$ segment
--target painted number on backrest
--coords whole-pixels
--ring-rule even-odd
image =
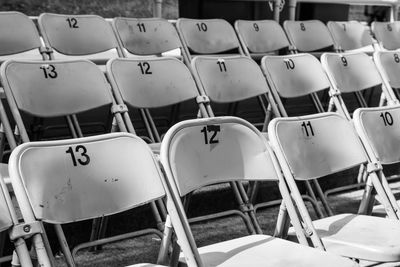
[[[139,63],[138,64],[139,68],[140,66],[141,73],[145,75],[152,74],[152,72],[150,70],[150,64],[147,62],[141,62]]]
[[[388,112],[381,112],[380,116],[382,119],[385,127],[386,126],[392,126],[394,122],[393,119],[392,115]]]
[[[219,139],[218,141],[217,136],[218,132],[220,132],[220,126],[218,125],[206,125],[208,126],[204,126],[200,132],[203,133],[204,137],[204,140],[205,144],[212,144],[219,143]],[[211,133],[210,135],[207,133]]]
[[[222,72],[227,72],[227,69],[224,61],[220,60],[218,60],[217,63],[219,67],[221,73]]]
[[[138,27],[140,32],[146,32],[146,29],[144,23],[137,23],[137,27]]]
[[[203,31],[206,32],[207,30],[208,29],[206,24],[204,23],[196,23],[197,26],[199,31]]]
[[[343,56],[341,57],[341,61],[343,65],[344,66],[346,66],[344,67],[348,66],[348,64],[347,59]]]
[[[50,79],[54,79],[57,78],[58,74],[54,65],[48,64],[50,65],[43,65],[39,68],[43,70],[43,71],[45,79],[52,78]]]
[[[400,61],[399,55],[398,54],[394,54],[393,57],[394,57],[394,61],[397,63],[399,63]]]
[[[305,122],[304,120],[303,123],[301,125],[302,130],[306,137],[314,136],[314,131],[313,129],[310,121]]]
[[[306,31],[306,29],[304,23],[300,23],[300,28],[302,31]]]
[[[65,153],[70,154],[73,165],[73,166],[77,166],[79,164],[84,166],[89,164],[90,162],[90,158],[88,154],[87,153],[87,149],[85,146],[81,145],[77,145],[74,150],[73,147],[69,147],[65,152]],[[75,153],[78,153],[78,157],[76,157]]]
[[[259,30],[259,27],[257,23],[253,23],[253,27],[256,32],[260,31]]]
[[[293,60],[291,59],[285,59],[284,61],[287,69],[289,70],[293,70],[295,68],[295,64]]]
[[[346,24],[342,24],[343,28],[343,31],[346,31]]]
[[[387,24],[387,30],[391,32],[393,30],[391,25],[389,24]]]
[[[67,18],[66,21],[68,22],[69,28],[79,28],[78,23],[76,18]]]

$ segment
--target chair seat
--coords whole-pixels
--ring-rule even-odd
[[[199,248],[199,252],[205,266],[250,266],[254,267],[261,266],[266,267],[270,266],[273,267],[282,266],[286,267],[291,266],[301,267],[320,266],[357,266],[357,264],[351,260],[312,248],[304,246],[285,240],[265,235],[251,235]],[[184,262],[183,256],[180,261]]]
[[[336,254],[348,257],[371,261],[382,262],[387,262],[400,261],[400,223],[396,220],[382,218],[371,216],[348,214],[341,214],[313,221],[314,225],[327,251]],[[294,236],[294,229],[290,228],[289,234]]]

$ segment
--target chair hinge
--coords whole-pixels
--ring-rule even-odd
[[[335,97],[341,95],[341,93],[338,89],[332,88],[329,90],[329,96],[331,97]]]
[[[124,104],[116,104],[111,107],[111,112],[112,114],[121,113],[128,112],[128,109],[126,105]]]
[[[198,104],[205,103],[209,103],[210,101],[209,97],[206,95],[200,95],[196,97],[196,101]]]
[[[35,234],[43,233],[42,228],[40,222],[36,221],[37,222],[28,223],[24,223],[16,225],[10,230],[10,240],[15,240],[19,238],[26,238],[31,236]]]
[[[50,47],[39,47],[39,48],[40,53],[44,54],[42,53],[49,53],[47,54],[53,53],[53,49]]]
[[[383,169],[381,164],[379,163],[381,162],[371,162],[367,164],[367,173],[369,174],[374,172],[381,171]]]
[[[240,205],[240,211],[244,213],[254,211],[254,206],[250,203],[242,203],[244,204]]]

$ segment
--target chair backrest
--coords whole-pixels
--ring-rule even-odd
[[[82,112],[103,106],[112,104],[112,97],[109,85],[101,70],[92,62],[85,60],[61,61],[46,61],[42,62],[9,60],[2,64],[0,71],[2,84],[4,88],[8,103],[16,109],[19,109],[29,114],[42,118],[70,115]]]
[[[18,188],[15,192],[21,208],[22,215],[27,218],[34,214],[35,219],[57,224],[73,222],[115,214],[147,203],[164,196],[164,190],[161,179],[162,175],[155,158],[147,144],[138,137],[127,133],[116,133],[76,139],[53,141],[25,143],[13,151],[10,159],[9,166],[14,188]]]
[[[290,42],[295,48],[299,52],[311,52],[321,50],[332,50],[333,45],[334,45],[332,37],[328,29],[325,24],[318,20],[296,21],[290,21],[288,20],[284,22],[283,26]]]
[[[363,147],[351,123],[347,119],[336,113],[320,113],[318,114],[288,118],[276,118],[271,121],[268,128],[268,134],[280,163],[285,162],[288,166],[295,179],[302,180],[307,180],[321,177],[357,166],[363,163],[367,162],[367,156]]]
[[[119,95],[124,103],[132,107],[139,108],[153,108],[171,105],[195,98],[199,95],[196,85],[188,68],[180,61],[175,58],[165,57],[166,58],[130,59],[116,59],[110,60],[107,64],[107,75],[114,91],[114,95]]]
[[[353,115],[355,127],[361,138],[365,144],[371,146],[375,156],[383,164],[390,164],[400,162],[400,121],[396,120],[400,117],[400,106],[397,105],[393,106],[389,106],[374,108],[361,108],[356,110]]]
[[[373,32],[375,36],[375,37],[383,48],[389,50],[395,50],[400,48],[400,23],[399,21],[391,22],[378,22],[374,21],[371,26]]]
[[[209,54],[230,53],[239,54],[240,44],[233,27],[226,21],[222,19],[190,19],[182,18],[177,20],[176,26],[179,34],[188,54],[201,54],[205,55]]]
[[[279,23],[273,20],[237,20],[234,26],[243,47],[250,54],[264,54],[274,52],[281,49],[288,48],[289,46],[289,42],[287,38],[285,33]]]
[[[341,92],[346,93],[359,91],[383,84],[382,80],[378,71],[372,59],[366,53],[345,53],[341,54],[335,53],[324,53],[321,57],[321,62],[333,86]]]
[[[72,56],[79,57],[79,56],[96,61],[102,62],[111,57],[118,57],[118,42],[110,24],[102,17],[95,15],[66,15],[47,13],[42,13],[39,17],[38,21],[40,30],[46,46],[51,47],[54,51],[54,58],[59,59]]]
[[[261,65],[263,70],[267,78],[269,84],[272,89],[278,92],[279,96],[287,98],[303,96],[326,89],[330,88],[330,83],[318,59],[310,54],[294,54],[296,55],[278,56],[266,56],[262,58]]]
[[[192,66],[199,85],[205,94],[209,97],[211,101],[219,103],[229,103],[243,100],[264,94],[269,90],[268,86],[260,68],[252,59],[244,56],[236,56],[220,58],[215,57],[197,56],[192,61]]]
[[[378,51],[374,53],[374,61],[377,67],[381,74],[383,79],[387,79],[386,80],[391,88],[400,88],[400,53],[395,51]]]
[[[336,49],[343,51],[358,49],[370,46],[370,50],[373,51],[372,44],[373,46],[373,40],[371,35],[367,27],[357,21],[330,21],[326,24],[333,38],[335,45]]]
[[[118,17],[113,20],[112,24],[116,34],[121,44],[123,50],[126,56],[131,56],[138,55],[142,56],[149,55],[158,55],[176,49],[181,49],[182,47],[177,31],[171,23],[164,19],[160,18],[130,18]]]
[[[39,50],[42,45],[39,34],[32,20],[24,14],[19,12],[0,12],[0,60],[4,61],[8,58],[20,58],[42,60],[43,58]]]
[[[181,197],[197,189],[208,185],[231,181],[260,180],[278,180],[274,164],[271,159],[271,152],[265,138],[257,129],[245,120],[235,117],[216,117],[211,118],[192,120],[187,120],[179,123],[170,128],[163,140],[161,148],[161,160],[166,171],[169,183],[177,187]]]

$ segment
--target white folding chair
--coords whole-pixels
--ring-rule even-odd
[[[183,50],[183,47],[177,32],[173,24],[166,20],[161,18],[133,18],[117,17],[113,19],[112,24],[113,28],[120,43],[124,57],[153,56],[175,56],[178,58],[183,58],[184,62],[188,65],[188,60]]]
[[[328,29],[325,24],[318,20],[294,21],[286,20],[283,25],[285,31],[292,46],[292,53],[301,52],[306,52],[311,53],[319,57],[322,51],[332,51],[334,43],[331,35]]]
[[[108,59],[120,56],[121,54],[117,39],[110,24],[102,17],[95,15],[66,15],[47,13],[42,13],[39,17],[38,22],[40,31],[46,46],[52,48],[53,52],[50,57],[53,59],[88,59],[100,65],[104,65]]]
[[[9,167],[15,194],[21,210],[22,216],[26,224],[34,224],[40,221],[56,224],[63,224],[101,217],[125,211],[142,205],[163,197],[165,193],[161,179],[162,175],[155,158],[147,144],[138,137],[127,133],[117,133],[76,139],[25,143],[14,150],[11,155]],[[36,250],[40,266],[51,266],[49,259],[50,251],[43,248],[42,233],[36,232],[33,236],[33,244]],[[76,266],[65,240],[62,244],[64,251],[70,253],[66,256],[69,266]],[[129,237],[133,237],[150,234],[158,236],[159,231],[152,229],[145,229]],[[101,241],[96,241],[101,245]]]
[[[161,161],[165,171],[168,187],[167,205],[173,225],[182,224],[183,228],[176,231],[178,244],[182,247],[183,254],[179,260],[190,266],[318,266],[322,265],[327,266],[353,266],[355,263],[333,255],[267,235],[252,235],[213,244],[198,249],[187,221],[184,205],[181,200],[189,193],[204,186],[231,181],[265,180],[270,181],[279,181],[281,192],[285,199],[290,197],[273,154],[264,136],[249,123],[241,119],[233,117],[217,117],[215,118],[201,119],[184,121],[173,126],[167,133],[162,143],[161,152]],[[288,212],[292,215],[294,208],[289,201]],[[294,216],[292,221],[296,228],[301,227]],[[306,242],[303,232],[299,231],[299,238]],[[172,201],[175,205],[173,210],[169,205]]]
[[[374,21],[371,25],[372,31],[374,34],[381,48],[387,50],[396,50],[400,48],[400,23],[399,21],[389,22],[380,22]]]
[[[358,21],[330,21],[326,24],[332,36],[334,42],[335,50],[338,52],[343,52],[356,51],[363,52],[371,54],[374,52],[374,41],[370,33],[369,28]]]
[[[240,54],[241,47],[238,39],[233,27],[226,21],[222,19],[191,19],[181,18],[177,20],[176,26],[187,56],[191,60],[193,56],[198,55],[225,54],[225,55]]]
[[[400,67],[400,54],[395,51],[376,51],[373,56],[375,64],[380,74],[383,82],[383,85],[387,91],[388,96],[387,97],[387,104],[390,105],[395,103],[399,103],[399,98],[398,93],[396,89],[400,89],[400,79],[399,75]]]
[[[250,56],[256,60],[260,60],[263,55],[277,53],[282,50],[289,50],[289,42],[283,29],[279,24],[279,23],[273,20],[236,20],[234,26],[236,31],[239,39],[241,43],[244,54]]]
[[[330,95],[336,95],[340,101],[334,101],[333,104],[339,110],[349,119],[351,118],[350,112],[351,113],[354,106],[360,107],[375,106],[381,106],[387,101],[391,100],[392,96],[384,85],[378,70],[371,58],[366,53],[345,53],[341,54],[335,53],[324,53],[321,57],[321,63],[327,74],[332,85]],[[354,93],[356,102],[348,98],[345,104],[342,97],[350,95],[347,93]],[[365,90],[379,86],[381,90],[372,90],[368,91]]]
[[[382,185],[377,174],[380,170],[376,164],[370,161],[361,142],[358,137],[352,124],[344,117],[336,113],[322,113],[313,115],[291,118],[277,118],[271,121],[268,131],[272,145],[295,203],[305,231],[314,246],[324,248],[329,252],[352,258],[377,262],[387,262],[400,261],[400,242],[397,237],[400,233],[400,225],[397,220],[392,220],[364,215],[359,215],[348,213],[335,215],[312,221],[305,205],[298,191],[296,180],[323,179],[322,177],[364,164],[368,171],[368,182],[378,193],[379,197],[387,203],[389,202],[383,191]],[[397,218],[396,211],[388,206],[388,217]],[[362,214],[365,208],[363,200],[359,210]],[[291,230],[290,235],[295,233]]]
[[[400,114],[400,107],[397,105],[394,106],[373,108],[359,108],[354,112],[353,119],[355,127],[365,147],[371,162],[377,163],[377,167],[383,167],[379,164],[388,165],[400,162],[399,145],[400,135],[399,133],[400,125],[397,119]],[[382,203],[382,204],[373,208],[376,193],[372,190],[371,186],[367,184],[367,196],[366,203],[369,204],[366,209],[368,214],[372,212],[376,215],[386,215],[386,209],[391,209],[387,206],[390,204],[400,218],[400,211],[399,204],[394,197],[392,192],[387,182],[385,175],[381,169],[378,173],[388,199],[389,199],[390,203]]]

